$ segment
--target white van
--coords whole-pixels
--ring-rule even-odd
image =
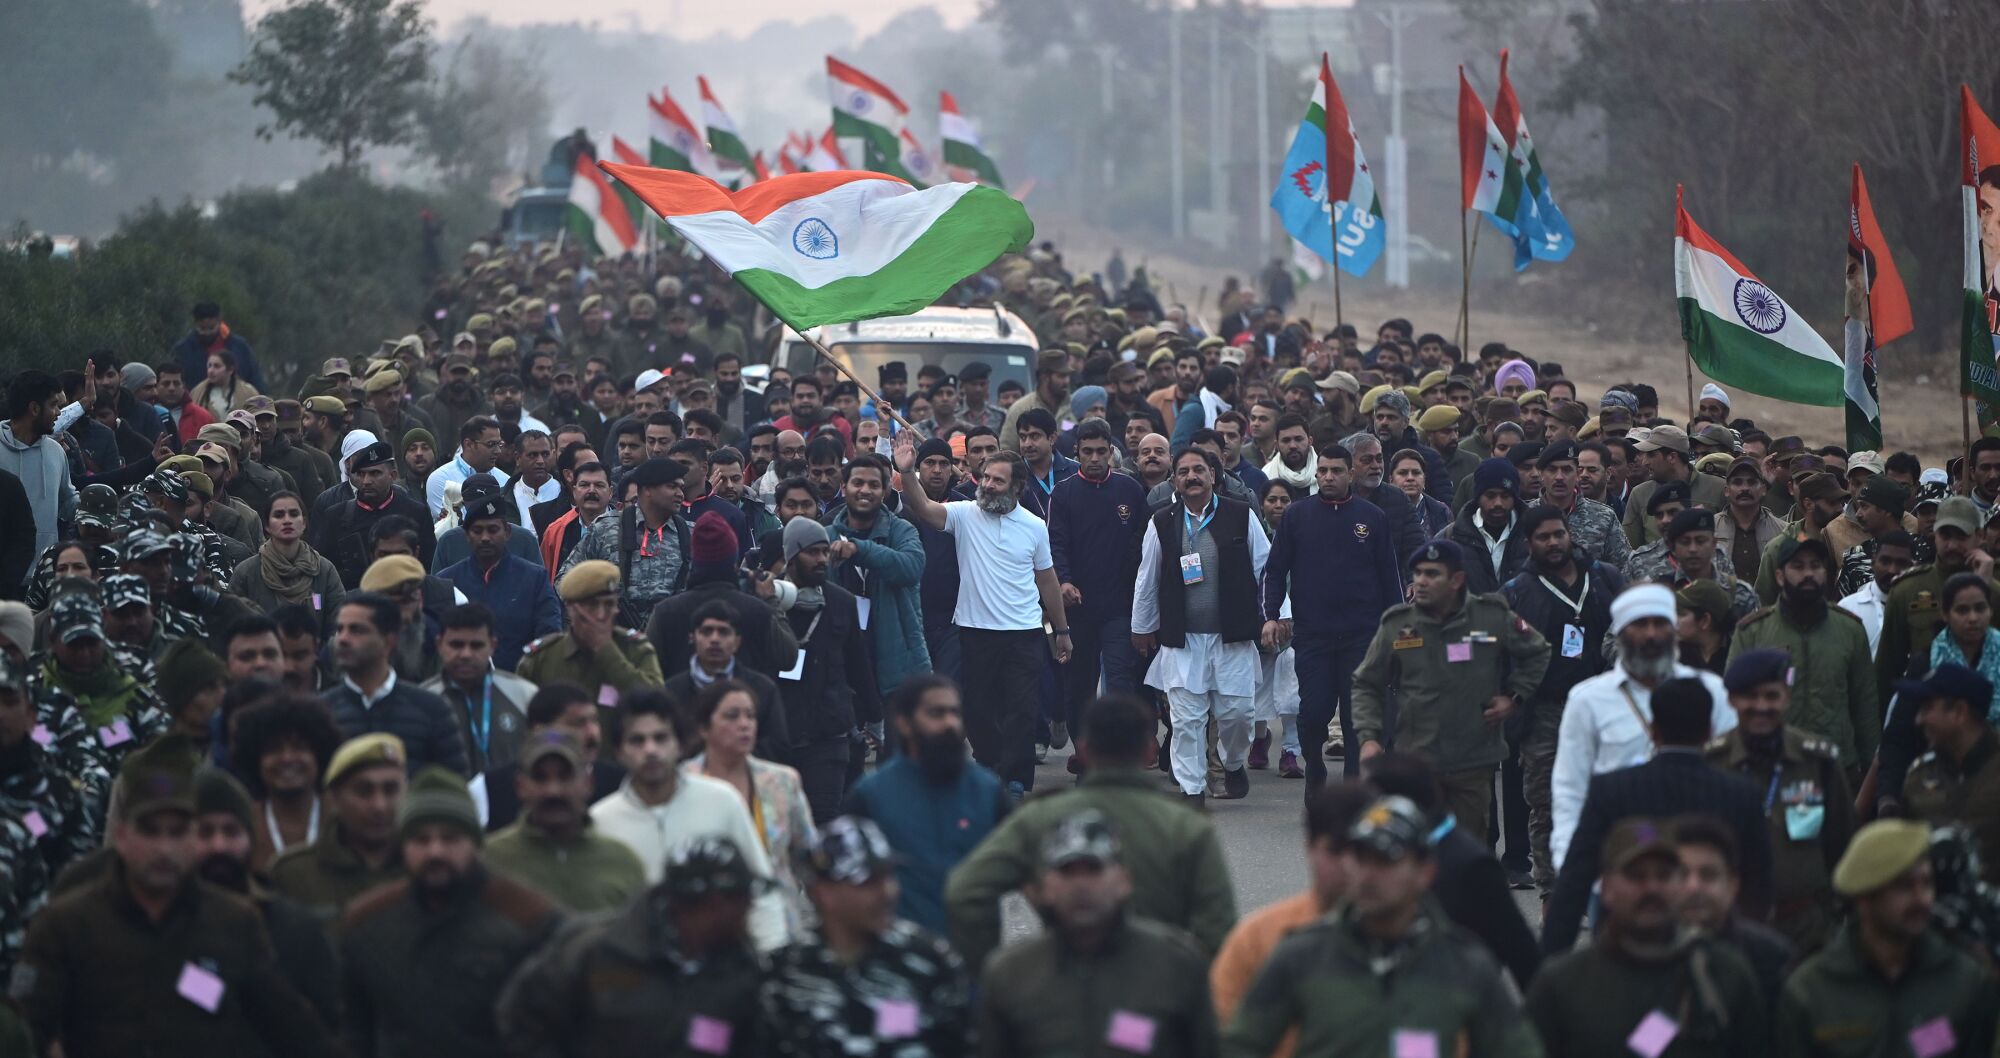
[[[912,314],[819,327],[809,333],[825,344],[839,363],[872,388],[877,384],[879,367],[894,360],[905,364],[913,384],[921,367],[933,363],[954,376],[976,360],[991,368],[990,393],[996,395],[1002,382],[1012,378],[1032,393],[1034,361],[1039,348],[1037,337],[1023,319],[1002,306],[986,308],[931,307]],[[786,327],[772,356],[772,366],[785,367],[794,377],[814,371],[817,352],[811,343]]]

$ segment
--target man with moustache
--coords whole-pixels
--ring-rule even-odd
[[[432,521],[423,503],[396,489],[395,450],[386,442],[364,442],[344,459],[349,484],[354,488],[352,497],[335,505],[326,517],[313,519],[310,524],[312,548],[332,561],[348,591],[355,591],[373,558],[368,531],[381,519],[397,515],[411,520],[420,537],[419,560],[428,564],[436,550]]]
[[[926,928],[944,934],[950,925],[944,904],[945,881],[953,868],[982,841],[1008,811],[1003,786],[992,771],[967,759],[961,695],[954,681],[942,675],[926,674],[907,679],[887,700],[889,720],[902,750],[851,789],[843,813],[872,820],[885,834],[898,855],[897,877],[900,891],[895,913]]]
[[[1743,456],[1731,464],[1726,476],[1726,507],[1717,515],[1715,532],[1718,552],[1727,554],[1738,575],[1754,582],[1762,581],[1761,565],[1764,549],[1785,530],[1785,522],[1764,508],[1763,500],[1769,488],[1756,460]]]
[[[1526,1008],[1550,1058],[1592,1058],[1629,1051],[1660,1054],[1670,1042],[1676,1055],[1759,1057],[1768,1053],[1768,1019],[1762,987],[1751,965],[1734,947],[1708,937],[1681,938],[1673,905],[1683,876],[1679,853],[1661,820],[1635,816],[1618,823],[1604,843],[1600,864],[1604,928],[1596,943],[1543,965],[1526,998]]]
[[[1773,555],[1780,592],[1779,602],[1740,620],[1731,644],[1731,658],[1762,648],[1779,650],[1791,657],[1794,674],[1788,722],[1832,742],[1849,772],[1850,780],[1858,782],[1875,754],[1882,726],[1873,684],[1874,670],[1865,629],[1857,617],[1831,604],[1832,555],[1819,536],[1782,540]]]
[[[1169,474],[1170,444],[1166,437],[1158,433],[1148,433],[1140,440],[1133,453],[1131,471],[1150,496],[1157,487],[1166,481]]]
[[[1379,439],[1371,433],[1364,431],[1350,435],[1337,446],[1348,451],[1351,457],[1351,491],[1355,497],[1368,501],[1383,512],[1384,529],[1392,543],[1398,571],[1406,570],[1411,557],[1425,542],[1414,507],[1400,489],[1385,481],[1385,452]]]
[[[483,835],[477,808],[463,779],[444,769],[430,766],[417,774],[397,818],[405,877],[370,891],[348,907],[340,927],[346,1037],[355,1055],[484,1057],[502,1049],[493,1009],[499,993],[516,968],[552,935],[562,916],[548,897],[511,878],[488,870],[479,857]]]
[[[1563,512],[1574,546],[1581,548],[1589,557],[1621,569],[1631,550],[1617,513],[1604,504],[1581,494],[1578,487],[1580,452],[1575,442],[1566,440],[1549,444],[1535,459],[1542,483],[1542,495],[1532,504],[1553,506]]]
[[[498,871],[529,884],[571,912],[588,913],[618,908],[645,888],[645,873],[636,854],[624,842],[592,831],[589,804],[594,779],[576,739],[565,731],[550,730],[534,735],[523,748],[514,787],[524,812],[515,824],[495,834],[487,848],[486,861]]]

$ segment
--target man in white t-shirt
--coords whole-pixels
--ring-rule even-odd
[[[895,463],[904,483],[901,493],[905,517],[956,537],[959,592],[954,621],[960,632],[964,671],[964,712],[975,759],[994,770],[1008,784],[1009,796],[1018,799],[1033,782],[1034,728],[1040,693],[1042,626],[1045,620],[1052,631],[1051,649],[1058,664],[1068,662],[1072,647],[1054,569],[1046,523],[1020,507],[1020,493],[1029,472],[1020,454],[1002,451],[989,458],[979,474],[978,500],[938,503],[916,485],[914,431],[904,431],[895,438]]]

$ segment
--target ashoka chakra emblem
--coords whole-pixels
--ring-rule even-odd
[[[867,94],[859,91],[850,92],[849,106],[848,108],[851,113],[858,115],[867,113],[872,107],[873,101]]]
[[[818,218],[807,218],[796,227],[792,239],[795,250],[806,257],[821,260],[837,258],[839,252],[837,236],[827,224]]]
[[[1772,334],[1783,327],[1787,319],[1785,305],[1774,292],[1756,280],[1746,278],[1737,280],[1733,294],[1733,303],[1740,320],[1747,326],[1761,334]]]

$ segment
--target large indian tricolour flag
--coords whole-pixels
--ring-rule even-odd
[[[818,172],[776,177],[735,193],[706,178],[681,172],[608,164],[603,167],[794,329],[907,313],[929,306],[957,283],[988,265],[1001,254],[1025,249],[1034,230],[1023,205],[998,189],[967,183],[944,183],[921,189],[884,174],[852,171]]]
[[[1794,403],[1830,407],[1843,406],[1845,368],[1841,355],[1768,286],[1694,222],[1682,205],[1678,189],[1675,250],[1676,286],[1683,335],[1695,364],[1712,379],[1743,390]]]

